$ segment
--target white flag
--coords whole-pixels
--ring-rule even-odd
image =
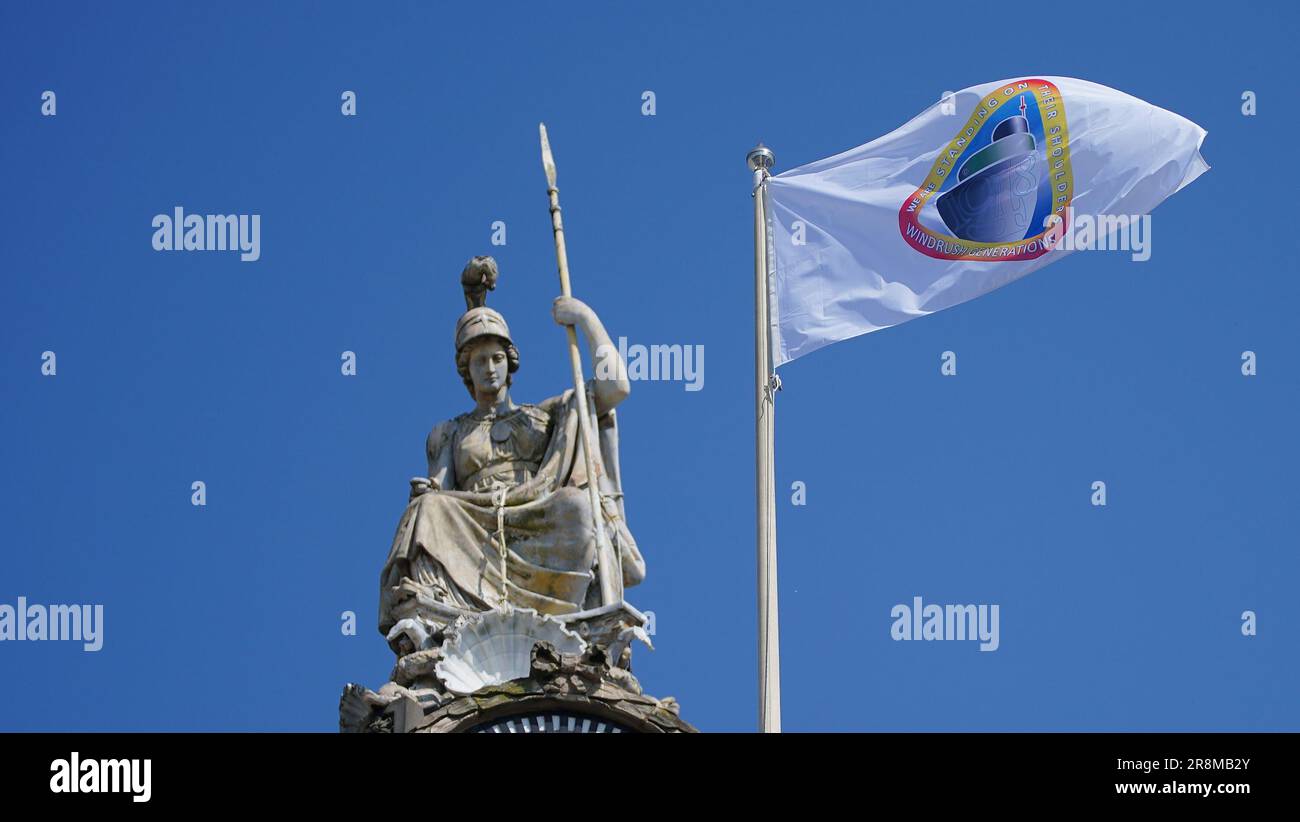
[[[1209,168],[1198,152],[1206,131],[1187,119],[1105,86],[1071,78],[1049,77],[1016,79],[971,87],[940,101],[894,132],[847,152],[776,175],[768,181],[769,247],[774,267],[770,296],[774,361],[777,366],[831,343],[905,322],[980,296],[1050,263],[1077,246],[1104,239],[1122,225],[1121,218],[1142,216]]]

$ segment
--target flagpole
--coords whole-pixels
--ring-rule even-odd
[[[766,185],[770,169],[774,163],[774,153],[760,143],[747,155],[747,164],[754,174],[753,185],[755,224],[755,357],[756,415],[757,575],[759,683],[759,729],[765,733],[778,733],[781,729],[779,639],[774,470],[774,394],[779,386],[772,364],[769,329],[769,275],[766,215]]]

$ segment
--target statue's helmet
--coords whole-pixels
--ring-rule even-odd
[[[493,336],[502,338],[507,346],[513,345],[508,327],[504,318],[500,313],[486,306],[479,306],[466,311],[457,322],[455,333],[455,348],[458,353],[471,341],[479,337]]]
[[[465,295],[467,311],[458,320],[455,332],[455,348],[458,354],[472,340],[486,336],[502,337],[505,347],[513,346],[505,319],[500,313],[486,306],[486,293],[495,288],[499,273],[495,260],[489,256],[475,256],[468,262],[461,274],[461,283]]]

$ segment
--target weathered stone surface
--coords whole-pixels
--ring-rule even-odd
[[[389,690],[402,699],[385,702],[380,699],[349,703],[353,716],[347,729],[365,732],[399,732],[438,733],[463,731],[511,716],[555,712],[576,714],[638,732],[695,732],[694,728],[680,719],[676,699],[669,697],[661,700],[644,694],[630,671],[610,666],[599,648],[582,655],[561,655],[548,643],[539,643],[533,650],[531,670],[526,678],[489,686],[466,696],[448,694],[445,701],[422,703],[423,717],[400,716],[395,729],[394,716],[413,704],[410,691],[395,685]],[[356,718],[357,706],[364,704],[370,714]]]
[[[507,391],[520,360],[503,317],[485,305],[486,293],[494,289],[499,271],[489,256],[472,260],[460,277],[468,308],[456,328],[456,368],[476,407],[433,428],[426,443],[427,476],[412,479],[410,497],[381,576],[379,629],[398,658],[388,681],[377,693],[352,683],[340,699],[340,732],[462,732],[502,720],[492,730],[514,729],[513,716],[524,732],[560,730],[560,725],[646,732],[694,732],[678,715],[676,700],[648,697],[631,671],[632,644],[638,639],[650,647],[647,617],[624,600],[622,588],[640,583],[646,565],[627,527],[618,462],[618,427],[614,409],[631,392],[614,346],[594,310],[568,295],[557,299],[551,310],[556,323],[581,331],[594,355],[607,358],[593,378],[537,405],[515,405]]]
[[[410,494],[381,575],[378,628],[399,655],[437,643],[436,634],[462,615],[511,605],[560,616],[620,602],[622,586],[637,585],[645,575],[645,563],[627,525],[619,470],[616,408],[632,391],[622,359],[595,311],[572,296],[562,296],[551,306],[554,322],[580,331],[598,364],[593,377],[536,404],[515,404],[509,390],[521,361],[504,316],[486,305],[487,293],[496,287],[499,271],[492,257],[473,257],[460,276],[467,307],[455,329],[456,370],[475,403],[472,409],[434,426],[426,440],[427,473],[411,480]]]

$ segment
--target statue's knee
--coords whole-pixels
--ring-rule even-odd
[[[565,505],[568,509],[568,513],[580,526],[585,536],[595,537],[595,524],[591,514],[591,500],[585,488],[574,488],[565,488]]]
[[[589,496],[586,489],[572,486],[566,486],[560,490],[557,496],[556,505],[557,514],[577,527],[585,529],[585,532],[594,532]]]
[[[581,555],[578,561],[581,568],[591,568],[597,562],[598,552],[594,520],[587,489],[567,486],[560,493],[558,502],[564,519],[573,535],[574,544],[580,546]]]

